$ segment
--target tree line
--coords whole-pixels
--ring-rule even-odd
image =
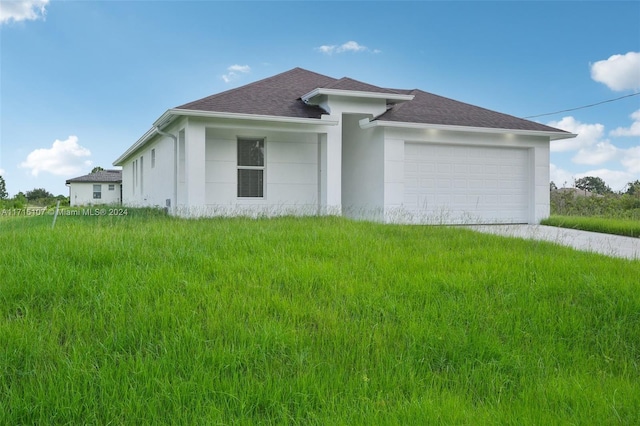
[[[10,198],[6,188],[6,183],[2,175],[0,178],[0,208],[15,208],[20,209],[29,206],[41,206],[41,207],[53,205],[60,201],[62,205],[69,205],[69,197],[62,195],[55,196],[44,188],[36,188],[25,193],[19,191],[14,197]]]
[[[60,195],[55,196],[43,188],[36,188],[25,193],[19,191],[13,198],[9,198],[6,189],[6,183],[3,177],[0,174],[0,208],[23,208],[29,205],[32,206],[51,206],[56,205],[59,200],[62,205],[70,205],[70,200],[68,196]],[[91,173],[95,173],[105,170],[101,167],[97,166],[92,169]]]
[[[574,180],[574,186],[575,188],[595,194],[603,195],[616,193],[606,184],[604,180],[598,177],[588,176]],[[621,196],[622,194],[633,195],[640,194],[640,180],[636,180],[632,182],[628,182],[625,186],[625,190],[618,192]],[[555,183],[551,180],[550,187],[552,191],[558,190],[558,189]]]
[[[581,191],[563,191],[557,188],[554,182],[550,182],[551,198],[551,214],[577,216],[593,216],[617,218],[640,220],[640,179],[628,183],[623,191],[614,192],[600,177],[587,176],[576,180],[574,184],[574,188]]]

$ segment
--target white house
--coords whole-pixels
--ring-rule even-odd
[[[222,215],[333,214],[391,222],[420,223],[535,223],[549,215],[549,140],[576,137],[568,132],[421,91],[382,88],[347,78],[337,79],[298,68],[277,75],[167,110],[144,135],[113,163],[123,168],[123,204],[131,206],[167,206],[172,213],[185,216]]]
[[[66,181],[66,185],[69,186],[70,196],[70,205],[75,206],[104,204],[120,204],[122,199],[122,170],[103,170],[97,172],[70,179]]]

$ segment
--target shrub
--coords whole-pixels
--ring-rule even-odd
[[[640,220],[640,198],[633,195],[626,194],[622,195],[618,194],[610,194],[602,195],[592,194],[587,196],[575,191],[569,191],[553,190],[551,193],[551,215],[603,217],[611,218]]]

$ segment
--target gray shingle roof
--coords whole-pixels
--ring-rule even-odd
[[[243,86],[176,107],[177,109],[301,118],[319,118],[326,113],[322,108],[305,104],[299,97],[319,88],[394,94],[410,94],[415,96],[413,100],[397,104],[375,119],[386,121],[440,125],[536,131],[560,132],[564,131],[530,121],[425,92],[417,89],[413,90],[383,88],[346,77],[337,79],[299,68],[295,68],[286,72]]]
[[[103,170],[98,172],[92,173],[82,176],[70,179],[66,181],[66,184],[73,183],[90,183],[94,182],[99,183],[122,183],[122,170]]]
[[[210,96],[176,107],[178,109],[261,115],[306,118],[319,118],[327,112],[316,106],[309,106],[300,99],[301,96],[319,87],[323,87],[334,83],[336,79],[299,68],[295,68],[289,71],[243,86]]]
[[[324,86],[322,88],[354,91],[369,92],[380,93],[399,94],[399,92],[395,90],[383,88],[366,83],[355,80],[347,77],[343,77],[330,85]]]
[[[396,105],[377,118],[376,120],[387,121],[417,123],[485,128],[561,132],[560,130],[538,123],[472,105],[415,89],[406,93],[414,95],[414,100]]]

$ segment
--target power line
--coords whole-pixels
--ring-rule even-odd
[[[535,115],[524,117],[523,118],[527,119],[534,118],[551,115],[578,110],[592,107],[606,103],[612,102],[626,98],[634,96],[640,95],[640,91],[635,93],[631,94],[612,99],[607,100],[591,104],[578,107],[554,112]]]

